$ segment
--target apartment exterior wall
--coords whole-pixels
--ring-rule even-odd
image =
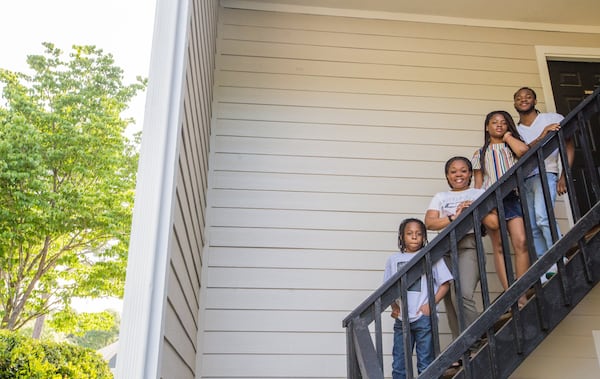
[[[297,14],[224,8],[219,23],[209,214],[210,243],[207,255],[205,353],[201,360],[202,378],[229,377],[345,377],[345,336],[339,321],[381,284],[384,259],[396,249],[397,226],[404,217],[422,217],[433,194],[447,188],[443,173],[444,162],[453,155],[470,156],[483,142],[483,122],[486,112],[501,108],[513,113],[512,93],[523,84],[538,89],[540,110],[546,108],[535,49],[536,45],[598,46],[598,35],[463,26]],[[390,370],[391,318],[383,344],[388,348],[384,365]],[[564,204],[556,206],[563,231],[569,227]],[[496,290],[500,292],[491,257],[488,261],[489,279]],[[442,343],[449,343],[449,331],[442,321]]]

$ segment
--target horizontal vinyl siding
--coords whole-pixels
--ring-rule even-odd
[[[423,217],[432,195],[447,188],[442,166],[451,155],[471,156],[482,143],[484,114],[497,108],[513,112],[512,93],[523,85],[540,88],[534,44],[599,46],[599,36],[442,25],[225,9],[220,14],[215,85],[215,103],[211,142],[210,193],[208,212],[209,247],[206,259],[206,286],[202,378],[341,378],[346,376],[346,342],[341,320],[381,284],[385,259],[396,250],[397,226],[404,217]],[[393,319],[384,316],[385,368],[389,376]],[[500,292],[492,261],[488,256],[489,281],[494,291]],[[440,325],[443,345],[451,340],[443,312]],[[566,215],[562,203],[556,211],[566,224]],[[538,108],[545,109],[541,89]]]
[[[190,13],[188,33],[188,47],[186,58],[185,85],[183,89],[183,103],[181,107],[181,124],[178,149],[179,156],[177,170],[170,249],[170,263],[166,286],[167,292],[164,316],[164,337],[160,378],[194,378],[198,376],[196,365],[198,349],[199,315],[201,290],[202,254],[206,241],[205,231],[206,217],[206,206],[211,110],[213,82],[216,21],[218,6],[216,1],[197,0],[190,2]]]
[[[600,372],[600,366],[592,332],[600,329],[600,287],[596,286],[572,311],[541,344],[516,371],[510,379],[548,378],[553,379],[567,378],[588,379],[596,379]]]

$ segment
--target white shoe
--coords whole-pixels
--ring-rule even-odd
[[[542,285],[548,281],[553,276],[558,272],[557,264],[555,264],[550,267],[550,268],[545,274],[540,277],[541,283]],[[566,264],[568,261],[569,260],[565,257],[563,257],[563,262]]]
[[[551,277],[557,273],[558,271],[557,264],[554,264],[546,273],[546,277]]]

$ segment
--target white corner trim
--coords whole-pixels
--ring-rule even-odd
[[[168,274],[169,246],[177,160],[181,101],[182,97],[189,8],[189,0],[157,0],[144,122],[136,188],[121,325],[119,337],[119,350],[115,377],[119,379],[140,378],[158,378],[160,373],[164,306],[166,295],[166,278]]]
[[[296,5],[265,2],[257,2],[250,0],[221,0],[221,6],[228,8],[254,10],[329,16],[387,20],[398,21],[423,22],[432,23],[483,27],[504,28],[528,30],[556,31],[563,32],[600,34],[600,27],[596,26],[573,25],[565,24],[533,23],[505,20],[479,19],[441,16],[420,14],[354,9]]]
[[[600,330],[593,330],[592,333],[593,338],[596,350],[597,357],[598,361],[599,369],[600,367]]]

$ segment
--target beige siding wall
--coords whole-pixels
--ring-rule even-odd
[[[397,223],[408,216],[422,217],[433,194],[447,188],[442,164],[453,155],[470,156],[482,143],[484,114],[502,108],[513,113],[512,93],[523,84],[538,89],[540,110],[545,108],[534,45],[599,47],[600,35],[514,30],[229,9],[222,9],[219,18],[208,210],[209,249],[203,267],[205,324],[200,369],[202,378],[290,378],[295,377],[338,378],[346,376],[346,340],[340,321],[381,283],[384,259],[395,251]],[[190,272],[177,280],[193,278],[192,288],[199,287],[194,272],[202,263],[198,256],[203,235],[197,230],[187,230],[180,237],[195,240],[191,255],[179,247]],[[183,208],[198,218],[192,226],[202,228],[202,180],[189,184],[196,192],[179,193]],[[389,375],[392,324],[385,325],[386,371]],[[569,229],[563,204],[557,206],[563,230]],[[198,302],[196,291],[184,297],[190,311]],[[196,166],[203,173],[204,156],[186,160]],[[492,263],[488,258],[491,284],[499,290]],[[447,327],[442,321],[442,343],[449,342]],[[187,131],[200,142],[199,130]]]
[[[596,286],[571,313],[542,343],[511,377],[511,379],[540,379],[545,378],[558,379],[563,378],[594,379],[598,378],[600,371],[599,351],[596,351],[593,332],[600,330],[600,287]]]
[[[210,0],[190,0],[190,11],[184,87],[182,96],[181,123],[178,147],[179,151],[176,174],[172,232],[170,240],[170,261],[166,285],[167,291],[163,321],[164,325],[164,340],[162,348],[161,378],[197,378],[196,362],[198,330],[201,323],[199,319],[201,276],[203,261],[202,251],[207,241],[205,235],[210,127],[215,60],[218,1]]]

